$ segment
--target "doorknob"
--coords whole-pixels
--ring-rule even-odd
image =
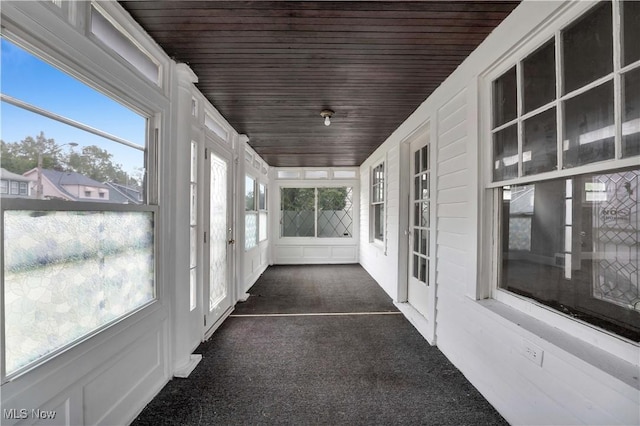
[[[229,241],[228,239],[228,244],[235,244],[235,240],[234,239],[230,239]]]

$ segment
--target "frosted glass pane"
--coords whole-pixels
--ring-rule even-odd
[[[267,239],[267,213],[265,212],[260,212],[259,215],[259,241],[263,241]]]
[[[317,188],[317,204],[318,208],[317,217],[317,237],[336,238],[349,238],[352,236],[353,218],[353,189],[350,187],[337,187],[333,188]]]
[[[121,212],[5,211],[4,216],[4,295],[6,354],[6,373],[10,374],[48,354],[69,344],[154,299],[154,241],[152,212]]]
[[[194,227],[197,223],[197,185],[192,183],[190,186],[190,225]]]
[[[197,145],[195,142],[191,142],[191,174],[190,176],[191,182],[197,182]]]
[[[209,283],[209,311],[213,310],[227,295],[227,263],[228,209],[227,200],[228,170],[227,163],[222,159],[212,154],[211,159],[210,204],[210,214],[209,221],[210,229],[209,248],[210,252],[209,257],[210,266]]]
[[[256,247],[257,243],[257,213],[245,213],[245,251]]]

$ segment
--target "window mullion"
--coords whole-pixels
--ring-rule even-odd
[[[315,238],[318,238],[318,188],[314,188],[314,204],[315,202],[314,209],[314,218],[315,216],[314,225],[314,234]]]
[[[517,121],[518,156],[518,177],[523,177],[523,146],[524,142],[523,125],[523,120],[521,119],[523,112],[523,99],[524,95],[523,78],[523,71],[522,62],[518,62],[516,65],[516,95]]]
[[[614,86],[614,129],[615,139],[614,137],[615,153],[614,158],[618,159],[622,159],[622,86],[620,70],[621,68],[621,32],[622,27],[621,22],[621,4],[619,0],[613,0],[612,18],[613,32],[613,54]]]
[[[561,31],[559,29],[555,34],[555,67],[556,89],[556,116],[557,150],[557,170],[563,170],[563,140],[564,136],[563,129],[563,105],[560,100],[562,96],[563,87],[562,72],[563,64]]]

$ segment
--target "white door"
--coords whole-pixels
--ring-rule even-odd
[[[431,225],[431,180],[432,180],[430,163],[431,159],[428,134],[426,131],[424,135],[411,143],[410,150],[410,171],[411,180],[410,187],[409,230],[410,234],[409,243],[409,249],[407,301],[426,319],[430,319],[429,311],[433,292],[429,289],[431,277],[431,265],[432,261],[431,248],[431,238],[433,237]]]
[[[216,150],[213,143],[207,142],[205,153],[204,248],[204,268],[203,305],[205,313],[204,320],[205,336],[232,307],[232,263],[233,258],[232,201],[232,160],[229,154],[225,155],[221,149]]]

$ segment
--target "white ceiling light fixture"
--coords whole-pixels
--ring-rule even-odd
[[[334,112],[334,111],[327,109],[323,109],[320,114],[324,119],[324,124],[325,126],[329,126],[331,123],[330,118],[333,116]]]

